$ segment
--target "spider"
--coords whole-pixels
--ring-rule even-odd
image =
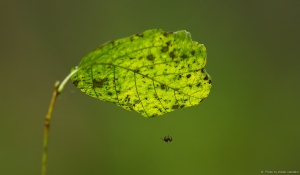
[[[163,141],[169,143],[167,142],[172,142],[172,137],[168,135],[169,136],[164,136],[163,140],[162,138],[161,138]]]

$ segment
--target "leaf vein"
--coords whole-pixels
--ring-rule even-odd
[[[92,80],[91,78],[92,82],[92,88],[98,100],[99,99],[100,100],[97,93],[96,93],[93,81],[94,77],[93,79],[93,70],[92,72],[93,68],[93,65],[91,65],[91,70],[90,68],[91,72],[91,76]]]
[[[140,98],[139,94],[136,83],[136,73],[134,72],[135,85],[136,89],[137,95],[141,103],[145,113],[146,113],[147,117],[149,117],[149,116],[146,111],[143,104],[142,100]]]
[[[167,112],[166,108],[165,108],[160,99],[156,91],[156,88],[154,84],[154,80],[152,80],[155,94],[156,94],[157,98],[162,106],[166,112]]]
[[[114,67],[114,83],[115,87],[114,85],[116,94],[117,97],[118,103],[120,106],[120,101],[119,100],[117,91],[116,87],[116,83],[115,70],[115,65]]]

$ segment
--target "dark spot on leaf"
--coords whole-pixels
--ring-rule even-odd
[[[176,105],[172,106],[172,109],[178,109],[179,107],[179,105]]]
[[[174,32],[165,32],[162,34],[166,37],[173,33]]]
[[[183,75],[179,75],[179,80],[182,76]]]
[[[205,71],[204,67],[203,69],[202,67],[201,72],[204,73]]]
[[[169,56],[173,59],[175,56],[176,55],[172,52],[170,52]]]
[[[142,60],[143,57],[141,56],[140,55],[139,60]]]
[[[139,73],[140,70],[138,69],[137,69],[132,72]]]
[[[180,57],[183,59],[187,58],[187,54],[186,56],[185,54]]]
[[[129,102],[130,100],[129,95],[128,95],[125,97],[125,101]],[[122,99],[121,98],[121,100],[122,100]]]
[[[208,80],[208,76],[206,75],[204,79],[204,80]]]
[[[146,96],[145,100],[149,99],[147,98]]]
[[[199,83],[195,86],[199,87],[201,84],[202,83]]]
[[[113,94],[111,92],[107,92],[109,93],[107,94],[111,96]]]
[[[167,52],[169,48],[167,47],[169,46],[165,46],[160,50],[163,52]]]
[[[165,89],[166,87],[163,83],[161,86],[161,89]]]
[[[97,48],[97,49],[101,50],[105,45],[102,45]],[[82,68],[82,70],[83,70],[83,69]]]
[[[120,93],[120,91],[116,91],[116,93]]]
[[[96,81],[94,78],[93,82],[93,88],[102,88],[104,83],[109,79],[105,78],[99,81]]]
[[[107,44],[111,43],[110,44],[114,45],[115,43],[115,41],[111,41]]]
[[[194,56],[195,55],[195,51],[193,51],[190,53]]]
[[[135,100],[135,104],[138,104],[142,101],[139,100]]]
[[[73,84],[77,87],[79,81],[78,80],[74,80],[76,81],[73,81]]]
[[[190,78],[191,76],[191,74],[189,74],[185,77]]]
[[[152,54],[150,55],[148,55],[147,58],[149,60],[154,60],[154,58]]]
[[[180,108],[182,108],[186,105],[181,105]]]
[[[143,37],[143,34],[136,34],[136,36],[141,37]]]
[[[130,58],[131,60],[135,58]]]
[[[168,47],[171,43],[171,41],[167,41],[169,42],[166,42],[166,44]]]
[[[212,82],[212,80],[208,80],[210,81],[207,83],[211,84]]]

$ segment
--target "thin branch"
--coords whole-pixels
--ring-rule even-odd
[[[48,112],[45,119],[44,135],[43,146],[42,165],[42,175],[46,175],[47,161],[48,140],[48,138],[49,133],[51,118],[52,118],[52,114],[56,100],[58,96],[62,91],[64,87],[67,82],[71,77],[73,75],[81,69],[77,68],[71,72],[63,81],[61,84],[59,81],[55,82],[54,86],[54,90],[51,101],[49,107]]]
[[[47,159],[48,140],[49,131],[51,118],[52,117],[52,113],[58,94],[59,96],[58,88],[60,84],[59,81],[57,81],[54,86],[54,90],[50,104],[47,115],[46,114],[45,122],[44,135],[43,148],[42,165],[42,175],[46,175]]]

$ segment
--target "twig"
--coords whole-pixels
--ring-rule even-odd
[[[58,96],[62,91],[64,87],[67,82],[71,77],[73,75],[80,69],[77,68],[71,72],[63,81],[61,84],[59,81],[56,81],[54,85],[54,90],[50,104],[45,120],[44,135],[43,146],[42,165],[42,175],[46,175],[47,161],[48,140],[49,131],[52,114],[56,100]]]
[[[47,115],[46,114],[45,122],[44,135],[43,148],[42,165],[42,175],[46,175],[47,157],[48,141],[48,137],[50,125],[51,117],[52,117],[52,113],[58,94],[59,96],[58,88],[60,83],[57,81],[54,86],[54,90],[50,104]]]

